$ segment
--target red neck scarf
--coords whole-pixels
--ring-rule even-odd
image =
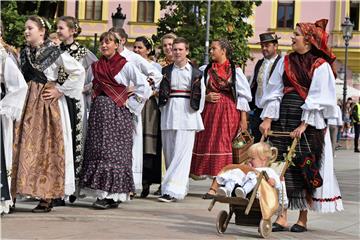
[[[94,98],[103,92],[113,100],[119,107],[123,106],[126,101],[128,97],[127,91],[125,86],[116,82],[114,78],[121,70],[125,64],[127,62],[125,58],[121,56],[116,52],[114,56],[109,59],[103,56],[96,62],[92,64],[92,69],[94,77],[93,82],[93,96]]]
[[[222,64],[216,63],[212,63],[212,65],[208,72],[209,76],[209,79],[207,89],[208,92],[229,92],[231,95],[231,85],[229,79],[231,78],[232,74],[231,69],[231,65],[229,60],[227,60]]]

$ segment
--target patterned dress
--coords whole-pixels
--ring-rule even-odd
[[[74,193],[75,187],[72,149],[71,138],[71,130],[65,97],[63,96],[56,100],[44,100],[42,96],[43,92],[48,88],[56,88],[66,96],[80,100],[83,88],[85,72],[83,67],[67,53],[61,52],[59,48],[46,41],[43,45],[36,48],[28,46],[21,52],[21,69],[29,88],[23,112],[22,117],[15,131],[13,165],[11,190],[13,198],[18,194],[47,199],[59,198]],[[60,86],[56,82],[60,66],[64,67],[68,77],[64,84]]]

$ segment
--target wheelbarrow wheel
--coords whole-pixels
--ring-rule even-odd
[[[270,235],[272,231],[272,227],[271,222],[270,220],[261,219],[259,226],[259,232],[261,236],[261,237],[266,238],[268,238]]]
[[[226,231],[228,223],[227,225],[226,221],[228,216],[228,213],[224,210],[222,210],[222,212],[221,210],[217,216],[216,223],[217,232],[220,234],[222,234]]]

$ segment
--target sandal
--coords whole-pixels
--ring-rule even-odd
[[[32,210],[33,213],[44,213],[49,212],[51,211],[53,207],[52,205],[52,201],[49,202],[45,200],[41,199],[38,205],[33,209]]]
[[[202,197],[202,199],[213,199],[216,195],[217,190],[213,188],[210,188],[209,191],[212,191],[216,194],[210,194],[209,192],[205,193]]]

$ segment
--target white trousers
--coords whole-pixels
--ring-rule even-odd
[[[195,136],[195,130],[162,130],[162,141],[164,154],[165,158],[166,168],[166,172],[162,182],[161,187],[162,195],[167,194],[177,199],[183,199],[187,195],[189,178],[190,169],[192,156],[192,152],[194,144]]]
[[[133,137],[132,158],[132,171],[135,188],[136,192],[141,192],[142,188],[142,183],[143,161],[143,136],[142,123],[141,114],[140,116],[136,116],[136,120],[133,121],[135,129],[134,130]]]

